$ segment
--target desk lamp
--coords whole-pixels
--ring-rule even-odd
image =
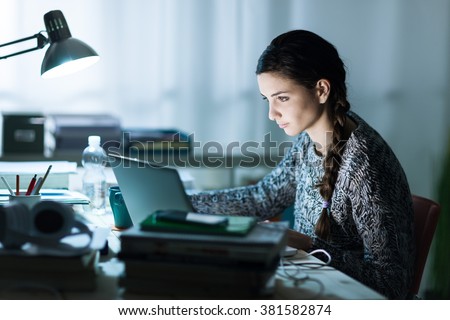
[[[83,42],[72,37],[67,23],[62,12],[58,10],[48,12],[44,16],[44,21],[48,38],[43,35],[42,31],[32,36],[24,38],[0,45],[2,47],[37,38],[37,43],[36,47],[28,49],[0,57],[0,59],[4,59],[39,49],[43,48],[50,43],[50,45],[44,57],[41,67],[41,77],[48,79],[70,74],[86,68],[90,66],[99,60],[98,54],[89,46]]]

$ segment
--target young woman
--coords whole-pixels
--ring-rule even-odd
[[[334,46],[314,33],[302,30],[294,30],[276,37],[262,54],[258,62],[256,73],[260,91],[269,108],[268,116],[288,135],[297,137],[292,147],[275,169],[255,185],[200,193],[190,196],[195,208],[198,212],[257,216],[262,221],[276,216],[294,204],[294,229],[289,231],[289,245],[309,251],[318,248],[325,249],[332,257],[333,266],[392,299],[406,299],[411,284],[414,259],[412,199],[406,177],[399,162],[391,149],[379,134],[355,113],[349,111],[350,105],[347,100],[345,67]]]

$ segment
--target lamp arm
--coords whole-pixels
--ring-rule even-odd
[[[0,47],[3,47],[30,40],[34,39],[35,38],[37,39],[37,43],[35,47],[21,51],[0,57],[0,59],[5,59],[14,56],[26,53],[32,51],[44,48],[49,42],[47,38],[40,32],[36,34],[35,35],[20,39],[10,42],[4,44],[0,44]]]

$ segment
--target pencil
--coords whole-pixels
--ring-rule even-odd
[[[20,195],[20,177],[17,173],[16,178],[16,194],[17,196]]]
[[[34,186],[35,186],[36,180],[37,175],[35,174],[33,178],[32,178],[30,182],[27,190],[26,195],[30,195],[33,190]]]
[[[34,189],[33,191],[33,194],[39,194],[40,190],[42,187],[52,167],[52,165],[49,165],[49,166],[39,186],[37,183],[36,186],[37,189],[34,193]]]
[[[31,191],[30,195],[38,195],[39,193],[39,191],[42,185],[43,179],[44,178],[40,177],[39,178],[35,184],[35,185],[32,191]]]
[[[1,178],[4,183],[8,189],[11,195],[14,195],[14,193],[10,186],[9,185],[4,177],[2,176]]]

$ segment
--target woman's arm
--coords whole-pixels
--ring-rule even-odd
[[[274,217],[279,214],[293,203],[295,199],[296,187],[295,176],[296,154],[298,147],[303,141],[299,138],[290,150],[286,154],[280,163],[268,174],[260,181],[256,185],[220,190],[201,192],[190,196],[191,201],[196,211],[205,213],[237,215],[250,215],[259,217],[259,221]]]
[[[265,220],[273,217],[279,214],[290,205],[293,203],[295,196],[295,189],[292,175],[286,167],[279,166],[261,180],[256,185],[220,190],[201,192],[190,196],[194,209],[198,212],[216,214],[241,215],[253,215],[259,217],[259,220]]]
[[[287,244],[292,247],[306,251],[310,250],[312,246],[312,239],[308,236],[291,229],[288,229],[288,240]]]

